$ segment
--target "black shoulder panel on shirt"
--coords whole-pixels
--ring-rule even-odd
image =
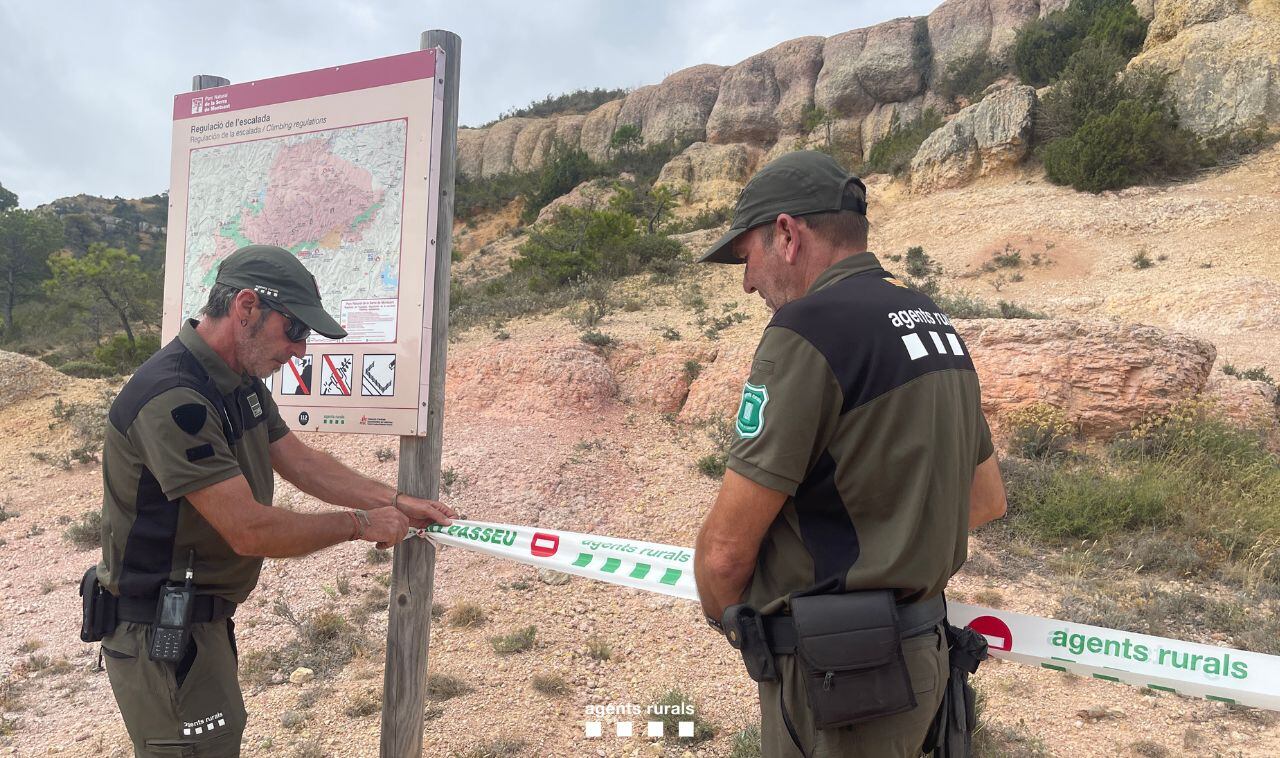
[[[843,391],[843,414],[921,376],[939,371],[954,370],[974,371],[973,362],[949,319],[928,296],[895,283],[883,269],[875,269],[837,281],[778,310],[769,326],[793,330],[823,353]]]
[[[182,387],[193,389],[203,396],[216,408],[223,408],[225,404],[208,374],[196,357],[176,338],[141,365],[114,401],[109,412],[109,421],[118,432],[125,435],[141,410],[150,400],[171,389]],[[182,426],[175,411],[174,421]]]

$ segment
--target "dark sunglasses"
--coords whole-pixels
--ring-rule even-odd
[[[265,308],[281,314],[287,321],[285,333],[290,342],[299,343],[307,341],[312,331],[307,325],[283,308],[270,302],[263,298],[259,297],[260,304]]]

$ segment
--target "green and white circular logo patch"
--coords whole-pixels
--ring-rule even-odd
[[[757,437],[764,428],[764,411],[769,399],[767,387],[754,385],[748,382],[744,386],[741,400],[736,419],[736,431],[741,438],[748,439]]]

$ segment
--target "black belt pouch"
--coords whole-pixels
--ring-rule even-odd
[[[815,724],[819,728],[841,727],[911,710],[917,706],[902,648],[894,594],[890,589],[834,594],[792,597],[790,607],[797,633],[797,655]]]
[[[82,599],[82,623],[80,637],[84,642],[97,642],[114,632],[117,625],[116,600],[97,580],[97,567],[93,566],[86,571],[82,578],[79,591]]]

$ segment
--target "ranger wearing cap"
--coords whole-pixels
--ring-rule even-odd
[[[725,632],[760,685],[763,751],[766,756],[919,756],[949,682],[948,647],[942,591],[966,558],[967,530],[1004,514],[1004,488],[981,405],[978,379],[966,347],[946,315],[928,297],[896,280],[867,249],[866,186],[823,153],[803,151],[783,155],[758,171],[739,196],[730,228],[700,260],[743,265],[743,290],[761,295],[774,314],[757,348],[736,416],[737,439],[730,451],[724,483],[697,536],[695,571],[701,603],[710,623]]]
[[[334,340],[347,334],[324,309],[315,279],[292,253],[275,246],[248,246],[224,259],[199,320],[187,320],[177,337],[139,368],[111,406],[103,457],[103,547],[95,578],[104,606],[94,611],[111,686],[138,756],[238,756],[246,715],[238,681],[233,613],[255,587],[264,557],[282,558],[303,555],[349,540],[364,539],[384,548],[403,540],[409,527],[450,522],[453,511],[438,502],[412,497],[361,475],[291,435],[262,379],[294,357],[303,355],[312,330]],[[163,625],[157,602],[164,589],[189,584],[194,588],[183,646],[165,660],[156,636]],[[273,508],[273,470],[305,493],[345,509],[310,514]]]

